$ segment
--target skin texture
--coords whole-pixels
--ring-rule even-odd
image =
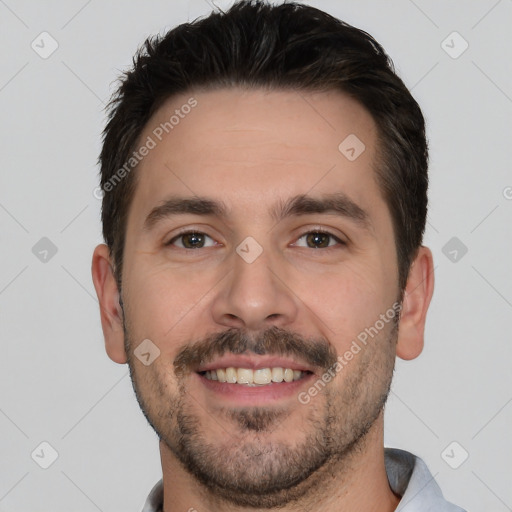
[[[169,99],[153,116],[140,137],[141,142],[193,96],[198,104],[143,160],[136,169],[138,180],[128,219],[120,304],[108,249],[103,243],[95,249],[92,266],[93,280],[99,300],[107,353],[114,362],[129,364],[136,394],[144,414],[160,436],[165,512],[184,510],[253,510],[262,509],[299,510],[394,511],[400,499],[388,486],[384,465],[383,436],[383,407],[392,377],[395,357],[411,359],[421,354],[426,313],[433,291],[433,266],[431,250],[420,246],[410,272],[399,321],[389,321],[306,405],[299,402],[297,393],[307,391],[339,355],[343,356],[364,329],[374,325],[399,298],[397,261],[391,216],[376,184],[373,164],[376,160],[376,127],[370,115],[357,102],[338,92],[305,93],[278,91],[223,89],[215,91],[195,91]],[[220,341],[227,338],[227,353],[245,350],[258,363],[253,348],[270,355],[280,354],[307,366],[314,373],[287,396],[256,398],[248,402],[210,390],[196,372],[196,361],[219,358]],[[288,217],[277,222],[271,215],[272,208],[301,193],[316,197],[341,191],[367,213],[371,226],[367,230],[352,219],[332,213],[313,213]],[[144,229],[144,221],[153,209],[171,196],[204,197],[225,203],[227,216],[184,214],[159,220],[151,229]],[[337,148],[352,133],[365,143],[365,151],[351,162]],[[159,348],[160,355],[147,367],[132,352],[146,338]],[[249,264],[235,250],[246,237],[253,237],[263,252]],[[206,234],[203,247],[186,250],[181,230]],[[306,235],[319,230],[328,230],[334,237],[321,238],[322,248]],[[315,347],[327,350],[313,365]]]

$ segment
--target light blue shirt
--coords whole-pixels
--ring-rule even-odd
[[[401,500],[395,512],[465,512],[464,510],[452,504],[445,500],[439,487],[423,460],[407,451],[385,447],[385,463],[388,480],[392,491],[401,496]],[[151,491],[141,512],[162,512],[163,498],[163,482],[161,479]]]

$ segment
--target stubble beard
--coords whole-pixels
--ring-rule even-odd
[[[213,442],[202,420],[206,415],[204,408],[187,392],[186,375],[178,377],[177,391],[168,388],[165,373],[169,371],[157,366],[141,378],[136,370],[131,350],[132,345],[128,330],[124,330],[131,378],[137,400],[146,418],[161,440],[186,470],[199,481],[212,500],[242,507],[265,508],[281,507],[295,502],[314,503],[315,496],[324,494],[322,490],[335,473],[338,480],[343,475],[349,476],[357,456],[364,452],[367,435],[383,410],[389,393],[395,361],[395,347],[398,331],[398,322],[392,322],[391,327],[374,338],[337,377],[306,405],[298,404],[289,410],[263,407],[242,408],[222,410],[217,418],[212,418],[226,433],[224,442]],[[296,426],[288,423],[290,414],[298,410],[301,415],[300,439],[294,443],[271,440],[272,434]]]

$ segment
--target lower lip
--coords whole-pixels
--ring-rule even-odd
[[[307,385],[313,378],[315,374],[309,374],[298,380],[290,382],[272,383],[266,385],[250,386],[241,384],[225,383],[208,379],[202,375],[195,373],[206,389],[214,393],[217,397],[221,397],[230,401],[234,401],[242,405],[258,405],[271,403],[275,401],[297,396],[301,389]]]

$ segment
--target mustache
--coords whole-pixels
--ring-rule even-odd
[[[283,356],[293,357],[314,367],[326,370],[334,365],[337,360],[337,353],[331,344],[324,338],[320,337],[316,339],[311,338],[307,339],[296,333],[292,333],[274,326],[255,336],[249,336],[246,331],[233,328],[220,333],[211,334],[204,339],[185,346],[179,352],[174,361],[174,369],[177,376],[181,376],[192,371],[199,366],[210,362],[226,353],[238,354],[249,353],[260,355]]]

